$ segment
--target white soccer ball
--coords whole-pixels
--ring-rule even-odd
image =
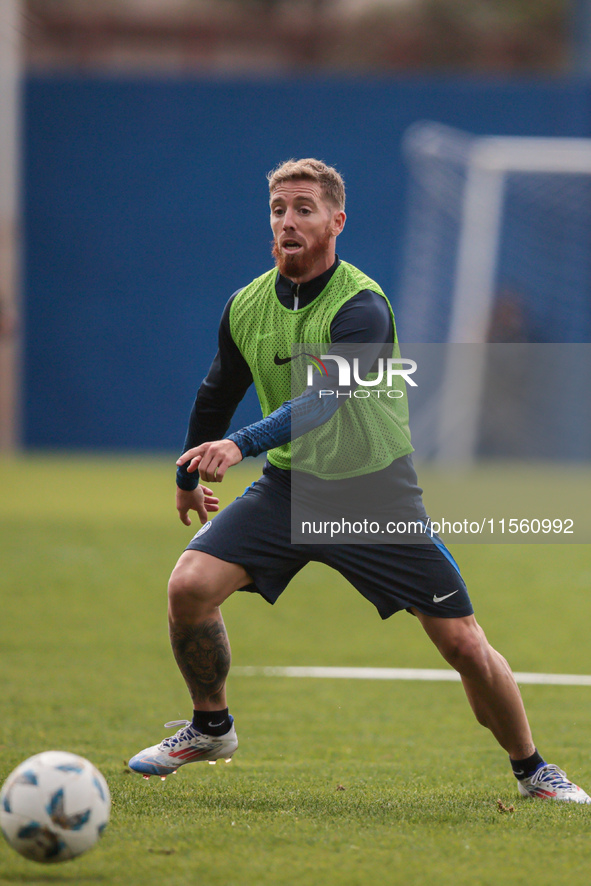
[[[104,777],[88,760],[75,754],[59,751],[47,751],[31,757],[19,765],[6,780],[0,793],[0,826],[9,844],[22,855],[37,862],[52,863],[69,860],[87,851],[97,842],[108,822],[110,810],[110,793]]]

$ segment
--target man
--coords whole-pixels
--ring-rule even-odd
[[[405,402],[366,398],[367,433],[363,448],[355,445],[355,417],[346,399],[318,397],[319,386],[339,390],[338,379],[324,377],[296,396],[290,397],[291,342],[324,342],[330,355],[351,344],[373,343],[395,353],[396,333],[391,305],[378,285],[336,255],[336,239],[346,223],[344,182],[336,170],[314,159],[285,162],[269,175],[270,205],[276,267],[234,294],[224,309],[219,332],[219,350],[196,398],[183,454],[177,463],[177,508],[183,524],[190,525],[189,511],[195,510],[204,525],[181,556],[169,582],[170,644],[193,701],[193,720],[165,724],[182,727],[174,735],[132,757],[129,767],[144,774],[165,776],[189,761],[229,759],[239,745],[224,691],[230,664],[230,648],[219,606],[236,590],[253,590],[273,604],[293,576],[310,560],[323,562],[338,570],[386,617],[404,608],[416,616],[447,662],[460,673],[466,694],[479,722],[488,728],[509,756],[521,795],[590,804],[591,798],[554,765],[545,763],[534,744],[519,691],[507,662],[490,645],[474,617],[466,587],[450,554],[436,537],[421,544],[292,544],[290,535],[291,461],[295,424],[301,442],[307,433],[324,435],[298,466],[311,498],[321,501],[326,490],[337,487],[356,502],[372,497],[394,503],[399,514],[425,522],[426,516],[412,463]],[[218,510],[218,498],[198,481],[221,482],[228,468],[267,449],[269,456],[261,478],[209,523],[207,513]],[[265,418],[223,439],[236,407],[254,380]],[[335,471],[324,454],[333,441],[345,441],[348,469]],[[365,379],[378,353],[366,354],[359,377]]]

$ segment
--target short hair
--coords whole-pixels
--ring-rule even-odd
[[[324,196],[340,210],[345,210],[345,183],[339,172],[334,168],[314,158],[297,159],[291,159],[282,163],[268,173],[269,189],[271,194],[279,184],[289,181],[303,179],[318,183],[321,187]]]

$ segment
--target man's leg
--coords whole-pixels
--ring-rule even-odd
[[[219,606],[235,591],[251,583],[252,579],[240,565],[224,561],[203,552],[189,550],[182,554],[171,576],[168,591],[168,614],[170,639],[175,658],[189,690],[195,711],[214,711],[226,708],[225,684],[231,661],[230,646]]]
[[[472,615],[462,618],[437,618],[414,611],[423,627],[446,661],[459,672],[467,696],[478,722],[490,729],[499,743],[514,760],[524,759],[534,753],[535,747],[520,692],[508,663],[488,642],[483,631]]]
[[[523,796],[589,804],[591,799],[583,790],[569,780],[564,772],[554,765],[546,763],[540,756],[535,747],[521,696],[514,677],[506,660],[490,646],[482,630],[473,616],[444,619],[425,615],[414,610],[424,628],[447,662],[459,672],[469,701],[479,723],[490,729],[499,743],[509,754],[520,792]]]
[[[243,568],[200,551],[188,550],[182,554],[172,574],[169,584],[169,615],[170,637],[175,658],[188,687],[193,703],[193,721],[174,721],[166,724],[168,728],[181,727],[175,734],[164,739],[158,744],[143,750],[129,761],[129,767],[147,777],[157,775],[164,778],[185,763],[231,758],[238,745],[232,718],[226,705],[225,684],[230,665],[230,647],[219,607],[224,600],[237,589],[251,583],[251,579]]]

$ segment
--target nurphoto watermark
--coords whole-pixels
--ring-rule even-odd
[[[292,475],[292,542],[302,544],[430,544],[440,538],[449,543],[591,543],[591,352],[591,344],[419,344],[409,345],[308,343],[294,346],[286,362],[291,362],[292,439],[289,452]]]

